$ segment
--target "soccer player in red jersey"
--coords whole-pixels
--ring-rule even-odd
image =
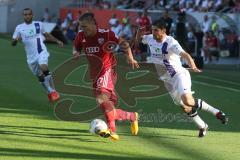
[[[78,58],[82,50],[84,52],[88,60],[90,68],[90,76],[93,82],[94,94],[97,102],[104,114],[108,125],[108,130],[98,132],[100,136],[105,137],[109,137],[114,140],[118,140],[120,138],[116,133],[115,120],[129,120],[131,123],[131,129],[132,135],[137,135],[138,131],[138,112],[128,112],[121,109],[116,109],[115,107],[117,103],[117,98],[114,87],[117,79],[117,75],[115,71],[116,61],[115,57],[110,48],[117,44],[122,44],[127,57],[128,61],[131,65],[133,69],[139,67],[137,61],[133,58],[131,50],[128,43],[124,41],[120,38],[117,38],[114,33],[110,30],[106,30],[98,28],[95,18],[93,13],[85,13],[79,18],[80,30],[76,37],[74,42],[73,57]]]
[[[145,32],[148,34],[149,33],[151,33],[151,25],[152,21],[151,23],[151,17],[148,16],[148,14],[147,10],[144,10],[141,16],[138,21],[138,25],[141,27],[144,27],[145,28]]]

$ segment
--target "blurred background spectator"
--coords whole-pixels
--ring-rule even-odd
[[[136,25],[140,25],[138,26],[145,28],[145,33],[151,33],[151,25],[152,21],[150,16],[148,16],[148,11],[146,10],[144,10],[141,15],[141,16],[138,20],[138,24]]]
[[[185,15],[186,17],[185,12],[180,12],[179,11],[178,16],[176,24],[175,37],[183,48],[184,49],[187,51],[188,50],[187,43],[188,39],[187,34],[187,29]]]
[[[211,22],[208,17],[208,15],[205,15],[204,18],[202,25],[202,29],[204,33],[209,32],[211,27]]]
[[[163,19],[166,23],[166,32],[168,36],[170,33],[173,21],[173,19],[169,16],[168,11],[168,9],[165,9],[162,17],[159,18]]]
[[[118,20],[115,13],[113,13],[111,19],[110,17],[109,24],[110,28],[114,26],[117,22]]]
[[[131,25],[129,22],[129,20],[127,18],[123,18],[122,21],[122,29],[120,33],[120,37],[121,37],[127,40],[131,40],[133,36]]]
[[[86,8],[89,13],[93,9],[98,9],[102,10],[109,9],[112,11],[120,9],[123,14],[119,14],[118,12],[112,12],[110,18],[106,21],[107,27],[113,31],[118,37],[122,37],[129,41],[133,40],[136,32],[139,27],[145,27],[145,34],[151,33],[151,28],[152,20],[162,19],[166,22],[167,28],[167,34],[176,38],[185,50],[197,57],[203,56],[206,63],[212,63],[214,59],[218,60],[221,57],[237,57],[240,55],[239,50],[239,36],[237,30],[232,28],[231,21],[227,21],[224,16],[225,13],[232,13],[236,15],[240,14],[240,0],[147,0],[85,0],[76,6],[78,7],[77,13],[70,8],[66,12],[65,17],[56,21],[61,30],[68,41],[73,41],[79,29],[78,19],[85,10],[81,12],[81,7]],[[139,49],[133,48],[133,52],[139,61],[146,61],[146,57],[148,56],[148,47],[140,42]],[[45,22],[52,22],[52,17],[49,12],[49,8],[45,8],[42,20]],[[224,20],[228,23],[229,29],[224,26],[220,26],[219,22]],[[201,18],[197,20],[191,15],[195,13],[201,13]],[[135,16],[134,16],[130,13],[135,13]]]
[[[45,22],[51,22],[51,17],[49,11],[49,10],[50,9],[46,8],[44,10],[42,21]]]
[[[111,29],[113,31],[118,38],[119,36],[120,38],[121,34],[123,27],[121,23],[120,23],[118,19],[112,24]]]
[[[220,47],[218,38],[215,36],[213,31],[209,31],[211,32],[206,32],[204,36],[204,49],[203,47],[204,55],[205,59],[204,59],[206,63],[211,63],[212,61],[212,57],[216,57],[217,62],[219,58],[219,51]]]

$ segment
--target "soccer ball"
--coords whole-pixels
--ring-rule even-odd
[[[95,120],[91,121],[89,128],[90,133],[94,134],[98,134],[99,131],[103,130],[107,130],[108,128],[106,123],[104,123],[106,122],[100,119],[93,119]]]

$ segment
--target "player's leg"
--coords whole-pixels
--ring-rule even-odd
[[[115,120],[122,121],[130,121],[131,123],[131,131],[132,135],[137,135],[138,133],[139,128],[138,127],[138,120],[139,116],[137,112],[132,112],[126,111],[122,109],[118,108],[119,109],[115,109]],[[110,99],[114,104],[114,106],[117,106],[117,97],[115,92],[114,89],[111,93],[111,95]]]
[[[49,101],[55,101],[59,99],[60,97],[58,93],[56,91],[54,87],[52,87],[51,83],[53,84],[52,80],[52,76],[49,70],[48,71],[48,66],[45,64],[40,64],[41,71],[41,75],[40,76],[42,80],[42,85],[46,87],[48,91],[48,95]]]
[[[203,110],[208,112],[214,115],[218,119],[222,122],[220,123],[226,124],[228,122],[228,118],[226,116],[223,112],[216,108],[215,108],[204,101],[200,99],[196,99],[190,94],[186,94],[182,95],[182,100],[184,104],[192,107],[197,109],[198,110]]]
[[[201,137],[205,136],[208,128],[208,126],[201,118],[198,114],[197,111],[197,109],[191,106],[188,106],[184,104],[183,103],[181,99],[181,97],[178,92],[174,92],[170,93],[171,96],[176,105],[181,105],[183,109],[183,110],[188,116],[197,126],[199,129],[199,137]]]
[[[48,54],[46,53],[41,53],[40,58],[39,56],[38,62],[41,72],[40,76],[42,81],[42,85],[46,87],[48,91],[48,96],[50,101],[55,101],[59,99],[60,97],[58,93],[56,91],[53,84],[53,81],[51,73],[48,68]]]
[[[181,99],[184,105],[190,106],[195,108],[198,110],[203,110],[213,114],[215,116],[224,124],[226,124],[228,120],[228,119],[224,113],[216,108],[208,104],[204,101],[200,99],[196,99],[192,96],[191,85],[191,78],[189,72],[186,70],[185,72],[179,75],[178,82],[178,92],[180,93],[181,97]]]
[[[109,96],[105,94],[101,93],[97,95],[96,100],[98,104],[100,107],[100,108],[103,112],[109,128],[112,132],[116,132],[115,119],[114,106],[113,102],[109,100]]]
[[[199,137],[203,137],[206,133],[208,126],[200,117],[197,112],[197,110],[196,108],[191,106],[192,105],[188,105],[189,103],[193,103],[194,100],[192,96],[191,85],[191,81],[189,73],[186,69],[185,72],[180,73],[173,79],[166,86],[168,90],[169,90],[169,88],[173,90],[171,91],[170,92],[170,96],[171,95],[175,103],[175,104],[180,105],[182,106],[183,110],[197,126],[199,129]],[[183,97],[188,97],[185,99],[183,99]],[[167,87],[169,85],[173,85],[169,87]]]
[[[115,120],[121,120],[119,121],[126,120],[131,122],[131,131],[132,135],[137,135],[138,133],[139,128],[138,127],[138,119],[139,117],[137,112],[130,112],[120,109],[116,109],[115,112],[116,112],[115,116]],[[110,76],[108,78],[108,90],[110,87],[111,91],[111,95],[110,100],[115,103],[114,104],[116,107],[117,103],[117,96],[115,92],[115,87],[117,80],[117,74],[114,69],[111,69]]]
[[[96,100],[98,104],[103,112],[104,115],[107,122],[108,127],[109,129],[107,130],[99,131],[99,135],[105,138],[111,137],[113,140],[118,140],[119,138],[119,137],[116,133],[115,116],[115,110],[113,102],[109,100],[109,95],[96,91],[97,93]]]
[[[45,77],[49,83],[50,86],[54,91],[55,89],[52,76],[50,71],[49,70],[48,65],[46,64],[40,64],[40,66],[42,73],[46,75]]]
[[[38,77],[39,82],[41,83],[44,89],[48,92],[49,92],[50,88],[47,87],[44,83],[44,77],[42,73],[41,69],[38,63],[39,62],[36,62],[29,64],[29,67],[33,74]]]
[[[128,112],[121,109],[116,109],[115,106],[115,101],[109,98],[111,97],[109,93],[110,92],[105,91],[104,92],[102,88],[100,95],[99,93],[96,98],[97,102],[99,105],[105,116],[105,118],[107,122],[109,129],[114,133],[116,133],[116,128],[115,121],[118,120],[127,120],[133,123],[132,126],[136,128],[134,131],[132,131],[134,135],[136,135],[138,130],[138,124],[135,124],[137,120],[138,116],[135,112]]]
[[[197,126],[199,129],[199,137],[201,137],[205,136],[207,132],[208,126],[201,118],[198,114],[197,109],[196,107],[193,107],[185,104],[189,103],[193,103],[191,102],[194,101],[194,98],[193,98],[191,93],[187,93],[181,96],[184,97],[188,97],[186,101],[182,99],[182,104],[183,110]]]
[[[51,86],[49,80],[50,73],[49,72],[48,68],[46,64],[40,64],[39,66],[41,71],[39,77],[40,82],[41,82],[45,89],[46,88],[48,92],[49,93],[50,93],[54,91],[54,90]]]
[[[137,114],[134,112],[128,112],[121,109],[115,109],[115,105],[117,104],[117,97],[114,91],[114,86],[116,82],[116,76],[117,76],[114,70],[110,69],[111,70],[106,71],[106,73],[100,77],[98,79],[93,85],[93,86],[95,89],[95,94],[97,102],[102,110],[104,114],[108,125],[110,130],[113,132],[116,132],[115,120],[128,120],[134,123],[135,121],[135,127],[136,125],[136,120]],[[135,133],[136,134],[137,134],[136,130]]]

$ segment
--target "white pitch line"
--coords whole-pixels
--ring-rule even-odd
[[[201,75],[195,77],[197,77],[206,79],[215,80],[221,82],[227,83],[240,86],[240,83],[236,83],[231,81],[218,79],[219,78],[213,78],[205,76],[199,76]]]
[[[240,92],[240,90],[239,89],[229,88],[231,87],[226,87],[218,85],[209,84],[204,82],[196,81],[191,81],[194,83],[203,85],[213,87],[227,90],[236,92]]]

